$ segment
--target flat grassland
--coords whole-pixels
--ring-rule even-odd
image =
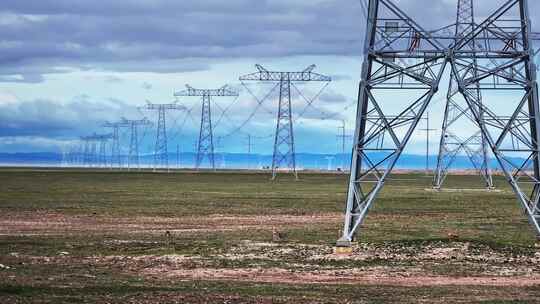
[[[0,169],[0,303],[540,303],[540,248],[513,194],[502,178],[496,178],[497,192],[481,191],[482,183],[477,176],[450,176],[446,187],[469,190],[436,192],[428,191],[431,178],[418,174],[395,174],[387,184],[362,228],[360,237],[351,255],[334,255],[333,246],[341,228],[347,179],[347,175],[303,174],[299,182],[285,176],[271,183],[267,174],[240,172],[197,173],[189,172],[169,173],[18,169]]]

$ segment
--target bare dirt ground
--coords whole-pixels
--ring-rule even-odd
[[[424,191],[430,180],[405,175],[394,178],[392,188],[382,194],[379,204],[363,225],[362,236],[350,255],[335,254],[333,246],[342,225],[343,198],[345,179],[328,176],[312,176],[310,182],[269,184],[265,175],[258,184],[247,187],[230,188],[252,180],[253,176],[155,175],[120,180],[116,175],[86,176],[68,174],[66,180],[74,190],[64,193],[65,185],[49,186],[49,182],[59,177],[33,176],[39,182],[19,183],[11,175],[4,178],[4,183],[13,182],[6,189],[0,214],[0,303],[41,303],[44,295],[54,295],[59,303],[339,303],[469,303],[473,301],[495,303],[537,303],[540,296],[540,246],[535,247],[534,238],[512,195],[506,187],[495,193],[481,191],[432,193]],[[449,186],[461,189],[475,186],[476,177],[463,176]],[[148,193],[152,188],[163,189],[164,195]],[[137,198],[154,197],[155,205]],[[152,180],[156,187],[141,187]],[[26,185],[31,188],[26,191],[19,185]],[[215,185],[208,192],[205,185]],[[231,182],[232,177],[240,180],[235,184]],[[356,302],[360,290],[363,298]],[[92,195],[79,197],[78,192]],[[66,195],[70,205],[62,201]],[[100,183],[108,178],[111,183]],[[280,236],[274,240],[274,231]]]
[[[311,224],[332,223],[341,222],[342,214],[336,213],[328,214],[295,216],[291,215],[243,216],[220,215],[179,217],[131,217],[125,218],[90,215],[86,216],[73,216],[59,213],[47,212],[18,212],[16,213],[6,213],[0,217],[0,235],[22,234],[27,235],[50,235],[70,233],[85,233],[90,231],[106,233],[147,233],[168,231],[177,233],[186,232],[225,231],[256,229],[269,229],[282,226],[302,226]]]
[[[54,269],[66,265],[85,265],[92,269],[97,268],[104,268],[135,276],[141,276],[152,281],[209,281],[292,284],[349,285],[378,286],[382,285],[408,287],[464,286],[519,287],[532,287],[540,285],[540,250],[526,255],[499,252],[486,247],[472,247],[468,242],[434,243],[421,246],[413,245],[391,246],[387,247],[367,244],[358,244],[351,255],[334,254],[332,247],[324,245],[312,245],[250,242],[246,240],[227,250],[210,255],[182,254],[148,255],[133,256],[129,255],[87,256],[71,256],[69,252],[60,252],[54,256],[31,256],[12,253],[8,260],[12,266],[24,263],[43,266],[47,265]],[[441,274],[437,271],[438,267],[445,267],[445,274]],[[130,243],[122,240],[113,241],[107,243]],[[455,268],[449,272],[446,267]]]
[[[351,269],[346,271],[326,270],[313,272],[307,271],[293,271],[278,268],[268,269],[213,269],[204,268],[200,269],[180,270],[150,270],[145,272],[146,275],[164,277],[170,279],[193,280],[213,280],[270,283],[303,284],[341,284],[364,285],[386,285],[412,287],[441,286],[462,286],[466,285],[487,286],[509,286],[516,287],[535,286],[540,284],[540,276],[520,277],[458,277],[414,275],[406,272],[396,273],[388,269],[371,269],[367,270],[357,269]]]
[[[152,265],[141,270],[144,275],[156,278],[191,280],[216,280],[298,284],[344,284],[367,285],[419,286],[475,285],[482,286],[512,286],[519,287],[540,285],[540,250],[533,255],[510,256],[493,251],[487,248],[473,249],[468,243],[432,244],[421,247],[409,246],[386,248],[369,245],[356,245],[352,254],[344,255],[335,254],[332,248],[325,246],[311,246],[299,245],[281,246],[274,243],[253,243],[247,241],[228,252],[216,256],[216,258],[231,260],[263,259],[276,261],[291,261],[279,267],[221,268],[204,267],[197,257],[176,256],[160,257],[144,257],[143,260],[150,260]],[[438,275],[429,269],[449,262],[467,268],[472,265],[483,269],[472,275]],[[311,263],[296,263],[302,259]]]
[[[540,249],[529,255],[514,255],[497,252],[487,248],[472,248],[468,242],[440,243],[417,246],[388,247],[365,244],[356,245],[351,255],[334,254],[332,246],[277,243],[258,243],[246,240],[225,251],[208,256],[175,254],[171,255],[109,256],[71,257],[68,252],[53,256],[26,256],[15,253],[10,256],[14,264],[25,262],[47,265],[84,264],[102,267],[117,268],[121,271],[157,280],[186,280],[227,281],[294,284],[341,284],[415,286],[473,285],[482,286],[512,286],[519,287],[540,285]],[[50,212],[4,214],[0,219],[0,235],[50,235],[72,233],[76,234],[93,232],[108,233],[161,233],[166,230],[173,235],[214,231],[227,231],[257,229],[271,230],[275,227],[289,227],[319,224],[337,223],[341,221],[341,214],[336,213],[307,216],[277,215],[269,216],[247,216],[215,215],[203,217],[180,217],[176,218],[152,217],[117,218],[98,216],[73,216]],[[459,269],[463,268],[464,274],[440,275],[434,269],[448,263]],[[139,243],[143,240],[103,240],[105,245]],[[229,264],[234,261],[233,266],[219,267],[221,263]],[[467,272],[468,267],[475,269],[473,275]]]

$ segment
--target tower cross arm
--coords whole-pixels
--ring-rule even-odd
[[[235,90],[226,85],[218,89],[197,89],[190,86],[186,84],[186,89],[174,93],[174,96],[177,97],[186,96],[184,97],[191,96],[231,96],[235,97],[240,94]]]
[[[105,121],[102,126],[106,128],[112,128],[125,127],[127,126],[125,122],[122,120],[115,122]]]
[[[180,105],[176,102],[171,103],[157,104],[151,103],[147,100],[147,104],[141,107],[140,108],[140,109],[151,110],[158,110],[162,109],[169,110],[180,110],[184,111],[188,109],[184,105]]]
[[[94,135],[84,136],[80,136],[81,140],[86,141],[93,141],[108,140],[113,138],[113,134],[92,134]]]
[[[306,81],[311,81],[330,82],[332,77],[313,72],[316,67],[315,65],[312,65],[302,71],[293,72],[271,71],[268,70],[259,65],[256,65],[258,72],[252,73],[239,77],[239,81],[280,81],[286,79],[293,81],[303,82]]]
[[[152,125],[152,122],[150,121],[145,117],[143,119],[133,120],[127,119],[124,117],[122,117],[120,122],[121,126],[126,127],[133,125]]]

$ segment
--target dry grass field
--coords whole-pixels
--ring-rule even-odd
[[[420,174],[402,174],[393,176],[367,219],[351,255],[334,254],[333,247],[341,226],[347,176],[343,175],[305,173],[298,182],[286,176],[272,183],[266,174],[239,172],[198,173],[188,172],[162,173],[93,171],[13,168],[0,170],[0,303],[540,303],[540,248],[511,191],[500,178],[495,181],[499,191],[426,191],[431,179]],[[456,189],[482,188],[478,176],[450,176],[447,186]]]

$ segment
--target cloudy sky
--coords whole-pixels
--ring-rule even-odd
[[[215,137],[221,137],[218,149],[230,152],[246,151],[246,135],[254,136],[254,152],[271,153],[277,103],[272,95],[257,111],[251,121],[245,122],[255,108],[255,101],[246,88],[240,85],[238,77],[255,71],[254,64],[259,63],[271,70],[301,70],[313,63],[317,65],[316,71],[333,77],[333,81],[311,108],[306,108],[302,96],[295,92],[295,114],[304,114],[295,124],[297,152],[335,153],[337,149],[336,133],[344,120],[350,134],[354,122],[355,100],[361,62],[364,20],[359,0],[180,0],[126,0],[104,1],[78,0],[2,0],[0,6],[0,152],[56,151],[83,135],[107,131],[100,126],[106,121],[115,121],[121,117],[157,119],[154,113],[136,109],[148,100],[155,103],[174,102],[173,93],[188,83],[197,88],[215,88],[228,84],[240,91],[239,99],[214,99],[213,117],[215,125]],[[178,102],[193,111],[172,113],[168,117],[170,145],[174,147],[179,143],[184,151],[193,151],[198,129],[200,101],[196,98],[182,98]],[[403,9],[428,29],[453,23],[456,1],[395,0]],[[307,100],[315,96],[322,84],[298,85]],[[413,139],[412,152],[423,153],[423,135],[419,131]],[[247,86],[260,99],[271,87],[252,83]],[[486,4],[493,5],[494,0],[477,0],[479,16],[487,14]],[[144,150],[150,149],[154,130],[145,130]],[[539,1],[531,1],[533,13],[540,9]],[[435,113],[434,124],[440,124]],[[433,143],[438,136],[433,134]]]

